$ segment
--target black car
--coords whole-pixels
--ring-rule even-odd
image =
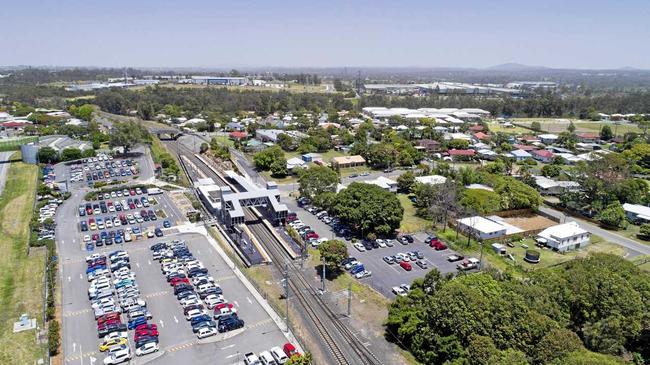
[[[127,331],[127,326],[128,325],[119,323],[117,324],[113,324],[103,327],[102,328],[98,330],[98,338],[102,338],[109,334],[113,332],[118,332]]]
[[[188,291],[183,291],[178,294],[177,297],[178,300],[181,300],[191,295],[196,295],[196,292],[192,290],[186,290]]]
[[[362,243],[366,250],[371,250],[373,249],[373,245],[372,244],[370,241],[364,240]]]
[[[154,232],[156,237],[162,237],[163,235],[163,233],[161,229],[157,227]]]
[[[244,325],[244,321],[240,319],[237,318],[233,320],[219,325],[217,330],[221,333],[230,331],[235,329],[242,328]]]
[[[144,344],[153,342],[154,343],[159,343],[158,337],[156,336],[145,336],[137,338],[139,339],[135,343],[135,347],[138,348],[144,345]]]
[[[197,324],[192,325],[192,329],[194,333],[197,333],[198,332],[200,328],[207,327],[215,327],[217,326],[215,322],[212,320],[207,320],[209,321],[204,321],[196,323]]]
[[[168,245],[167,244],[163,242],[160,242],[155,244],[149,247],[153,251],[160,250],[168,247]]]
[[[192,285],[188,284],[179,284],[174,287],[174,295],[178,295],[178,293],[189,290],[193,290],[193,289]]]

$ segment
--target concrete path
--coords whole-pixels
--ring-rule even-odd
[[[9,168],[9,162],[8,162],[11,156],[16,151],[8,151],[6,152],[0,152],[0,194],[3,192]]]
[[[547,207],[539,207],[540,211],[544,212],[558,218],[562,222],[576,221],[583,229],[601,237],[610,242],[623,247],[626,248],[629,253],[628,257],[632,257],[642,255],[650,255],[650,245],[647,245],[604,229],[585,220],[567,215],[560,211]]]

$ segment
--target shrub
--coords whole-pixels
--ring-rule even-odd
[[[51,356],[57,355],[59,353],[60,341],[60,325],[58,321],[54,320],[49,322],[48,332],[49,352]]]

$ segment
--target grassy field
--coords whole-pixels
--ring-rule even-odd
[[[416,216],[416,209],[413,204],[408,198],[407,194],[397,194],[399,200],[401,204],[404,209],[404,214],[400,226],[400,233],[409,233],[425,231],[427,229],[431,228],[432,224],[430,221],[421,218]]]
[[[642,131],[634,124],[622,124],[618,125],[611,122],[597,122],[573,119],[553,118],[516,118],[512,120],[519,124],[529,126],[534,122],[539,122],[543,132],[552,133],[558,133],[566,131],[569,124],[569,120],[573,122],[577,133],[599,132],[604,125],[609,125],[614,133],[617,135],[622,135],[628,132],[634,132],[638,133]]]
[[[0,335],[0,364],[33,364],[45,354],[45,345],[37,344],[34,330],[13,334],[13,322],[17,320],[21,314],[26,313],[32,318],[36,318],[39,328],[43,326],[42,320],[44,265],[45,249],[34,250],[28,255],[28,227],[31,217],[38,170],[36,166],[17,162],[10,165],[6,185],[3,193],[0,197],[0,259]]]
[[[520,127],[517,126],[508,128],[503,126],[496,122],[490,122],[492,123],[488,123],[488,127],[490,131],[490,132],[495,133],[500,132],[508,134],[525,134],[531,132],[528,129]]]
[[[325,162],[328,163],[330,162],[332,158],[337,157],[346,156],[346,154],[338,151],[332,150],[327,150],[329,151],[322,153],[318,153],[321,155],[321,159]],[[296,157],[297,158],[301,158],[301,154],[297,152],[285,152],[285,157],[288,161],[288,159]]]

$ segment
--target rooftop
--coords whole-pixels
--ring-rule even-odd
[[[564,224],[557,225],[547,228],[539,233],[538,236],[547,239],[560,240],[572,237],[583,234],[588,233],[588,232],[580,227],[577,222],[572,221]]]

